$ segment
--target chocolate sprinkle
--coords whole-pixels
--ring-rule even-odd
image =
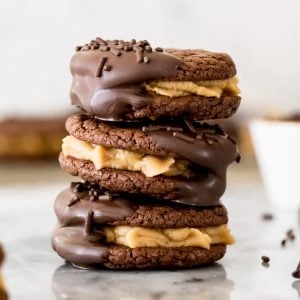
[[[112,70],[112,66],[110,65],[105,65],[103,69],[105,71],[111,71]]]
[[[281,246],[284,247],[285,247],[287,240],[285,239],[284,238],[281,242]]]
[[[84,230],[86,234],[89,234],[93,232],[93,217],[94,213],[93,211],[89,211],[86,217],[84,226]]]
[[[232,143],[237,144],[236,140],[231,136],[228,135],[227,137]]]
[[[203,138],[203,132],[199,132],[201,133],[197,134],[196,139],[198,140],[202,140]]]
[[[110,49],[110,47],[105,45],[102,45],[98,48],[102,51],[109,51]]]
[[[143,126],[142,129],[143,132],[157,131],[161,129],[161,127],[159,126]]]
[[[112,199],[112,195],[107,193],[107,194],[102,195],[98,196],[98,200],[103,201],[111,201]]]
[[[105,63],[107,59],[107,57],[101,57],[99,62],[98,65],[96,72],[96,76],[95,74],[96,77],[101,77],[102,75],[102,71]]]
[[[217,138],[215,138],[214,134],[210,132],[204,132],[203,134],[203,138],[206,140],[208,144],[213,144],[211,143],[216,142],[218,141]]]
[[[75,204],[80,201],[79,197],[75,196],[74,196],[70,201],[68,205],[68,207],[70,207],[74,205]]]
[[[107,45],[107,42],[101,38],[99,36],[98,38],[97,36],[96,41],[100,43],[100,44]]]
[[[123,53],[120,51],[132,51],[136,52],[137,62],[140,63],[150,63],[150,58],[146,56],[143,56],[144,51],[150,53],[152,52],[152,48],[150,44],[147,40],[137,41],[133,39],[129,42],[121,40],[105,40],[99,37],[97,37],[88,44],[86,44],[83,46],[78,46],[74,49],[77,51],[82,51],[98,49],[101,51],[109,51],[116,56],[119,56]],[[163,52],[163,48],[157,46],[155,49],[156,52]]]
[[[237,164],[238,162],[239,164],[241,160],[241,156],[239,152],[236,159]]]
[[[89,199],[89,201],[92,202],[97,200],[96,196],[92,195],[94,196],[90,196]]]
[[[143,52],[144,52],[143,48],[139,47],[137,47],[136,50],[136,54],[137,62],[139,63],[143,62]]]
[[[183,129],[184,128],[179,127],[167,126],[166,129],[168,131],[181,131],[182,133]]]
[[[173,132],[173,136],[180,139],[190,143],[192,143],[196,140],[195,139],[179,132]]]
[[[71,185],[71,189],[72,189],[74,193],[80,193],[86,191],[88,189],[86,185],[80,182],[72,182]]]
[[[149,63],[150,61],[149,57],[145,56],[143,59],[144,64],[145,63]]]
[[[184,121],[189,130],[193,133],[196,133],[197,131],[195,127],[194,126],[191,121],[185,118],[184,117]]]
[[[115,49],[111,49],[110,51],[112,51],[110,52],[116,56],[120,56],[121,54],[121,52]]]

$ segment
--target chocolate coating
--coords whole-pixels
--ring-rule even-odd
[[[179,59],[172,55],[161,52],[147,52],[146,57],[149,59],[145,61],[137,61],[137,55],[139,51],[144,52],[144,44],[129,51],[124,50],[124,47],[116,51],[118,45],[108,41],[104,41],[110,50],[106,51],[100,51],[101,48],[87,51],[80,51],[75,54],[71,60],[71,72],[73,76],[73,81],[70,93],[72,103],[82,108],[90,114],[106,120],[122,120],[122,116],[127,112],[144,107],[152,102],[152,98],[143,91],[142,82],[172,76],[181,63]],[[109,65],[111,71],[105,71],[104,64]],[[101,76],[99,76],[99,67],[102,67],[101,72]],[[121,43],[121,46],[125,43]]]
[[[178,192],[176,202],[192,205],[206,206],[213,205],[217,205],[221,196],[224,194],[226,187],[226,169],[230,163],[237,159],[238,153],[237,146],[225,135],[215,133],[210,137],[214,139],[210,143],[204,138],[195,139],[191,142],[175,137],[173,132],[167,131],[156,131],[152,132],[149,132],[149,136],[158,147],[163,148],[176,153],[181,157],[185,158],[201,168],[196,174],[195,178],[188,180],[184,178],[176,180],[175,187]]]
[[[88,238],[91,237],[95,240],[101,241],[104,233],[100,230],[94,230],[93,223],[104,224],[127,217],[133,214],[132,205],[124,199],[116,199],[108,203],[105,201],[90,201],[89,189],[82,185],[83,190],[79,192],[77,197],[80,203],[73,203],[69,201],[74,198],[74,191],[70,188],[59,194],[55,202],[55,212],[59,221],[59,225],[54,230],[52,238],[52,245],[54,250],[62,257],[69,261],[82,265],[88,265],[103,262],[108,253],[108,246],[100,243],[95,243]],[[91,223],[92,231],[87,232],[83,227],[90,212],[93,212],[93,218]]]

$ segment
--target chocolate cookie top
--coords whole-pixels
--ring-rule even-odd
[[[73,77],[73,83],[71,89],[71,98],[72,104],[77,105],[90,114],[106,120],[122,120],[126,114],[151,104],[154,100],[145,90],[143,83],[158,79],[163,80],[186,80],[184,81],[226,79],[235,75],[235,66],[230,57],[225,54],[214,53],[201,50],[182,50],[170,49],[165,51],[159,47],[153,49],[147,40],[126,42],[122,40],[105,40],[97,38],[86,45],[77,47],[77,51],[71,61],[71,70]]]

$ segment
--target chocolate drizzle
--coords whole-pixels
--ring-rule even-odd
[[[151,140],[157,147],[166,149],[173,153],[175,153],[179,156],[192,162],[195,167],[195,177],[187,179],[182,177],[177,177],[175,181],[175,187],[178,193],[178,198],[173,201],[190,205],[205,206],[219,205],[219,200],[225,191],[226,185],[226,171],[229,164],[235,160],[239,160],[240,156],[235,142],[224,132],[222,128],[217,125],[210,125],[206,123],[198,124],[194,124],[185,122],[186,126],[189,131],[180,132],[171,130],[166,130],[163,126],[149,127],[146,131]],[[147,127],[142,130],[145,131]]]
[[[128,42],[120,40],[105,40],[97,38],[86,45],[76,47],[76,52],[71,61],[71,70],[73,77],[73,81],[70,93],[72,104],[77,105],[90,114],[104,120],[122,120],[127,113],[135,109],[139,109],[152,103],[152,98],[145,91],[143,87],[143,82],[168,77],[174,74],[182,62],[174,56],[163,52],[163,48],[156,48],[156,51],[152,51],[151,45],[145,40],[136,42],[135,40]]]
[[[108,253],[109,245],[105,244],[103,240],[105,236],[101,229],[101,225],[131,216],[134,212],[134,204],[116,194],[114,197],[110,194],[106,193],[99,185],[86,183],[72,183],[70,188],[65,190],[58,195],[55,204],[55,210],[59,223],[55,229],[52,236],[52,245],[54,249],[61,257],[78,265],[85,265],[101,264],[105,259]],[[69,206],[70,199],[74,199],[74,197],[78,197],[80,205]],[[90,197],[96,190],[99,195],[98,200],[90,202]]]

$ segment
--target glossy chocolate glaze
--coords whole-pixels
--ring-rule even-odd
[[[171,130],[163,130],[149,131],[148,133],[153,143],[160,147],[175,153],[179,156],[192,162],[192,165],[197,166],[195,169],[195,177],[187,179],[183,178],[175,180],[175,186],[178,193],[178,198],[175,202],[191,205],[206,206],[218,205],[220,197],[224,194],[226,187],[226,172],[228,165],[239,158],[239,152],[236,144],[219,126],[209,126],[207,123],[193,128],[194,132],[186,133],[180,133],[178,137],[173,136],[177,134]]]
[[[128,217],[134,213],[134,204],[119,196],[115,196],[110,200],[102,200],[94,199],[90,191],[102,193],[99,187],[90,188],[88,184],[80,184],[82,190],[76,193],[73,188],[68,188],[59,194],[55,202],[55,212],[58,219],[58,224],[54,230],[52,236],[52,247],[61,257],[79,266],[88,266],[96,264],[101,264],[105,259],[108,253],[109,246],[103,242],[103,232],[96,227],[107,223]],[[86,227],[89,213],[92,212],[93,218]],[[71,200],[75,198],[76,202]]]
[[[88,113],[101,119],[114,121],[121,120],[124,115],[128,112],[142,107],[151,104],[153,99],[145,93],[143,86],[144,82],[167,77],[173,75],[181,63],[179,59],[172,55],[161,52],[150,51],[146,50],[151,48],[148,42],[139,42],[133,45],[131,42],[117,41],[101,41],[97,44],[96,48],[90,46],[86,47],[86,51],[79,51],[71,58],[71,72],[73,76],[73,80],[70,93],[72,104],[79,106]],[[138,58],[138,53],[142,53],[142,62]],[[107,47],[111,50],[103,51],[102,47]],[[125,45],[131,45],[129,50],[123,50],[129,48]]]

